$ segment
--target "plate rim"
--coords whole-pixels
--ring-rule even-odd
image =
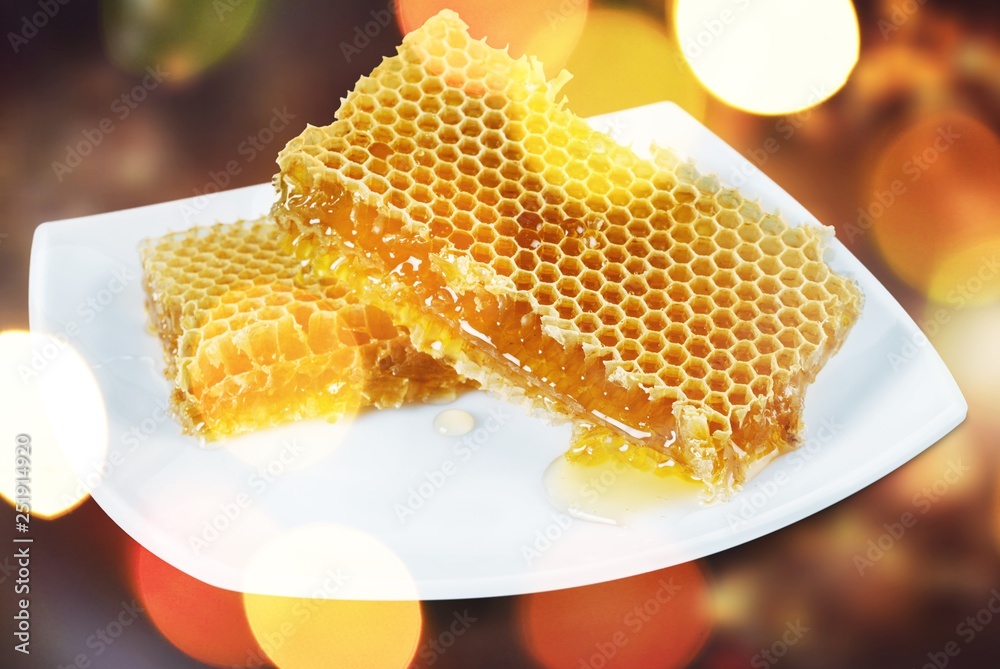
[[[669,564],[659,568],[706,557],[747,543],[794,524],[848,498],[899,468],[928,449],[963,422],[968,414],[968,405],[956,381],[933,345],[927,342],[918,355],[932,365],[948,399],[928,420],[920,423],[903,437],[894,441],[890,449],[864,462],[866,466],[847,477],[833,478],[825,485],[812,489],[793,504],[781,504],[761,511],[736,533],[723,528],[686,540],[680,550],[670,552]],[[583,576],[596,567],[591,563],[561,563],[557,570],[510,572],[474,579],[475,594],[462,593],[470,585],[468,579],[442,578],[423,578],[417,585],[419,597],[426,600],[459,599],[517,595],[583,586],[606,581]],[[44,222],[33,233],[29,264],[29,327],[32,332],[50,333],[58,330],[43,308],[40,295],[49,276],[43,273],[44,255],[61,233],[72,233],[108,216],[127,218],[140,215],[146,210],[193,203],[200,198],[237,197],[243,194],[254,195],[270,187],[270,182],[201,196],[190,197],[109,212]],[[852,279],[864,278],[866,306],[875,301],[903,326],[907,335],[926,337],[918,325],[881,282],[838,238],[832,237],[829,245],[836,255],[844,255],[853,272]],[[660,102],[593,117],[587,121],[600,123],[625,113],[682,114],[703,130],[715,150],[727,151],[734,159],[749,161],[703,124],[674,103]],[[601,568],[611,565],[618,579],[650,571],[642,558],[664,554],[661,546],[653,546],[645,550],[601,562]],[[746,179],[760,181],[760,189],[777,192],[779,197],[792,203],[813,222],[819,222],[807,209],[756,165],[751,162],[754,172]],[[167,550],[158,551],[144,543],[108,511],[101,499],[118,494],[99,485],[90,495],[108,517],[140,544],[172,564]],[[185,223],[182,229],[213,224],[199,216]],[[720,533],[724,533],[724,547],[717,547]],[[210,585],[226,589],[231,587],[206,580]],[[697,159],[684,155],[697,166]],[[372,600],[393,598],[373,596]]]

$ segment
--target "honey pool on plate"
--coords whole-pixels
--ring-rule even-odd
[[[640,469],[667,472],[675,468],[704,483],[708,497],[726,497],[742,485],[753,465],[795,447],[803,432],[801,416],[806,387],[843,342],[860,312],[861,296],[855,283],[831,271],[824,258],[829,230],[806,225],[795,227],[660,149],[648,161],[591,128],[556,99],[562,79],[547,82],[538,64],[472,40],[455,13],[444,11],[407,36],[395,57],[386,59],[347,96],[330,127],[308,128],[279,155],[278,200],[272,214],[316,272],[336,277],[410,330],[416,348],[440,359],[491,392],[577,426],[570,457],[587,463],[616,458]]]

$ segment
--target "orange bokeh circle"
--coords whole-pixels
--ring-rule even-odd
[[[214,587],[196,579],[177,569],[140,546],[135,545],[132,562],[134,573],[133,579],[138,591],[140,602],[148,618],[171,643],[186,654],[205,664],[221,667],[256,667],[267,663],[266,657],[258,645],[244,613],[243,594]]]
[[[1000,176],[1000,138],[981,122],[963,113],[949,112],[928,117],[913,124],[898,135],[882,153],[863,201],[846,233],[849,239],[858,236],[871,227],[880,252],[893,271],[910,285],[940,302],[964,299],[965,283],[975,275],[997,250],[1000,235],[994,215],[1000,207],[1000,189],[995,188]],[[977,290],[970,300],[987,298],[993,292]]]
[[[606,666],[621,669],[667,669],[686,666],[697,654],[709,637],[713,622],[706,579],[698,563],[690,562],[663,570],[590,586],[527,595],[520,600],[518,613],[521,633],[528,651],[540,664],[549,669],[601,669]]]
[[[517,57],[528,55],[538,58],[545,67],[549,76],[556,74],[565,63],[580,37],[586,20],[589,0],[397,0],[396,13],[401,31],[405,34],[419,27],[428,19],[443,9],[453,9],[469,27],[470,34],[476,39],[485,38],[490,46],[501,49],[509,45],[511,55]]]

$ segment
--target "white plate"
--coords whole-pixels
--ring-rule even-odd
[[[137,244],[143,238],[202,224],[261,215],[273,199],[270,185],[261,185],[195,199],[40,225],[35,235],[31,258],[30,319],[33,332],[65,333],[71,321],[80,328],[72,343],[92,369],[105,403],[110,437],[106,452],[67,439],[62,446],[78,475],[91,485],[94,499],[132,537],[168,562],[213,586],[265,594],[365,599],[433,599],[499,596],[591,584],[653,570],[725,550],[791,524],[850,495],[897,468],[961,423],[968,408],[948,370],[900,305],[840,243],[834,243],[833,266],[859,281],[865,295],[864,313],[845,344],[809,390],[806,405],[808,448],[771,463],[733,502],[705,507],[689,496],[662,500],[622,527],[567,519],[547,500],[542,473],[567,444],[569,427],[551,427],[480,392],[467,394],[455,404],[475,415],[481,428],[478,450],[434,433],[431,422],[442,407],[420,406],[363,415],[349,423],[305,422],[230,440],[217,450],[204,450],[158,410],[168,395],[159,342],[146,331]],[[741,190],[796,223],[815,220],[798,203],[717,137],[674,105],[663,103],[596,118],[592,122],[642,151],[654,141],[693,159],[701,171],[718,173],[726,183],[745,173]],[[398,506],[430,479],[444,481],[413,514],[401,522]],[[115,272],[127,272],[125,288],[115,295],[106,290]],[[109,303],[98,311],[79,306],[98,294]],[[223,529],[216,538],[205,528],[213,523]],[[199,537],[207,544],[196,550],[190,537]],[[498,427],[490,413],[506,416]],[[261,466],[277,475],[260,476]]]

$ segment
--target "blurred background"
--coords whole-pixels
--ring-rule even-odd
[[[322,634],[269,648],[267,616],[238,594],[216,590],[177,572],[134,544],[90,499],[40,508],[34,524],[32,656],[12,653],[12,562],[0,563],[4,624],[0,666],[181,668],[209,666],[354,667],[610,667],[892,667],[1000,667],[1000,466],[1000,136],[1000,9],[993,0],[621,0],[359,0],[282,2],[263,0],[14,0],[0,6],[0,148],[0,355],[14,355],[16,332],[27,330],[28,256],[37,224],[269,181],[277,151],[307,123],[328,124],[344,93],[425,18],[445,6],[458,10],[476,35],[541,57],[552,75],[565,66],[575,76],[565,89],[571,110],[590,116],[659,100],[674,100],[747,158],[722,180],[739,184],[741,171],[760,168],[829,226],[906,308],[947,362],[970,403],[969,419],[947,438],[891,475],[822,513],[742,547],[666,571],[592,587],[523,597],[397,605],[325,604],[316,617],[334,631],[353,621],[352,634]],[[625,645],[613,641],[626,615],[646,607],[663,582],[678,584],[680,592],[630,630]],[[900,540],[885,538],[908,512],[919,520]]]

